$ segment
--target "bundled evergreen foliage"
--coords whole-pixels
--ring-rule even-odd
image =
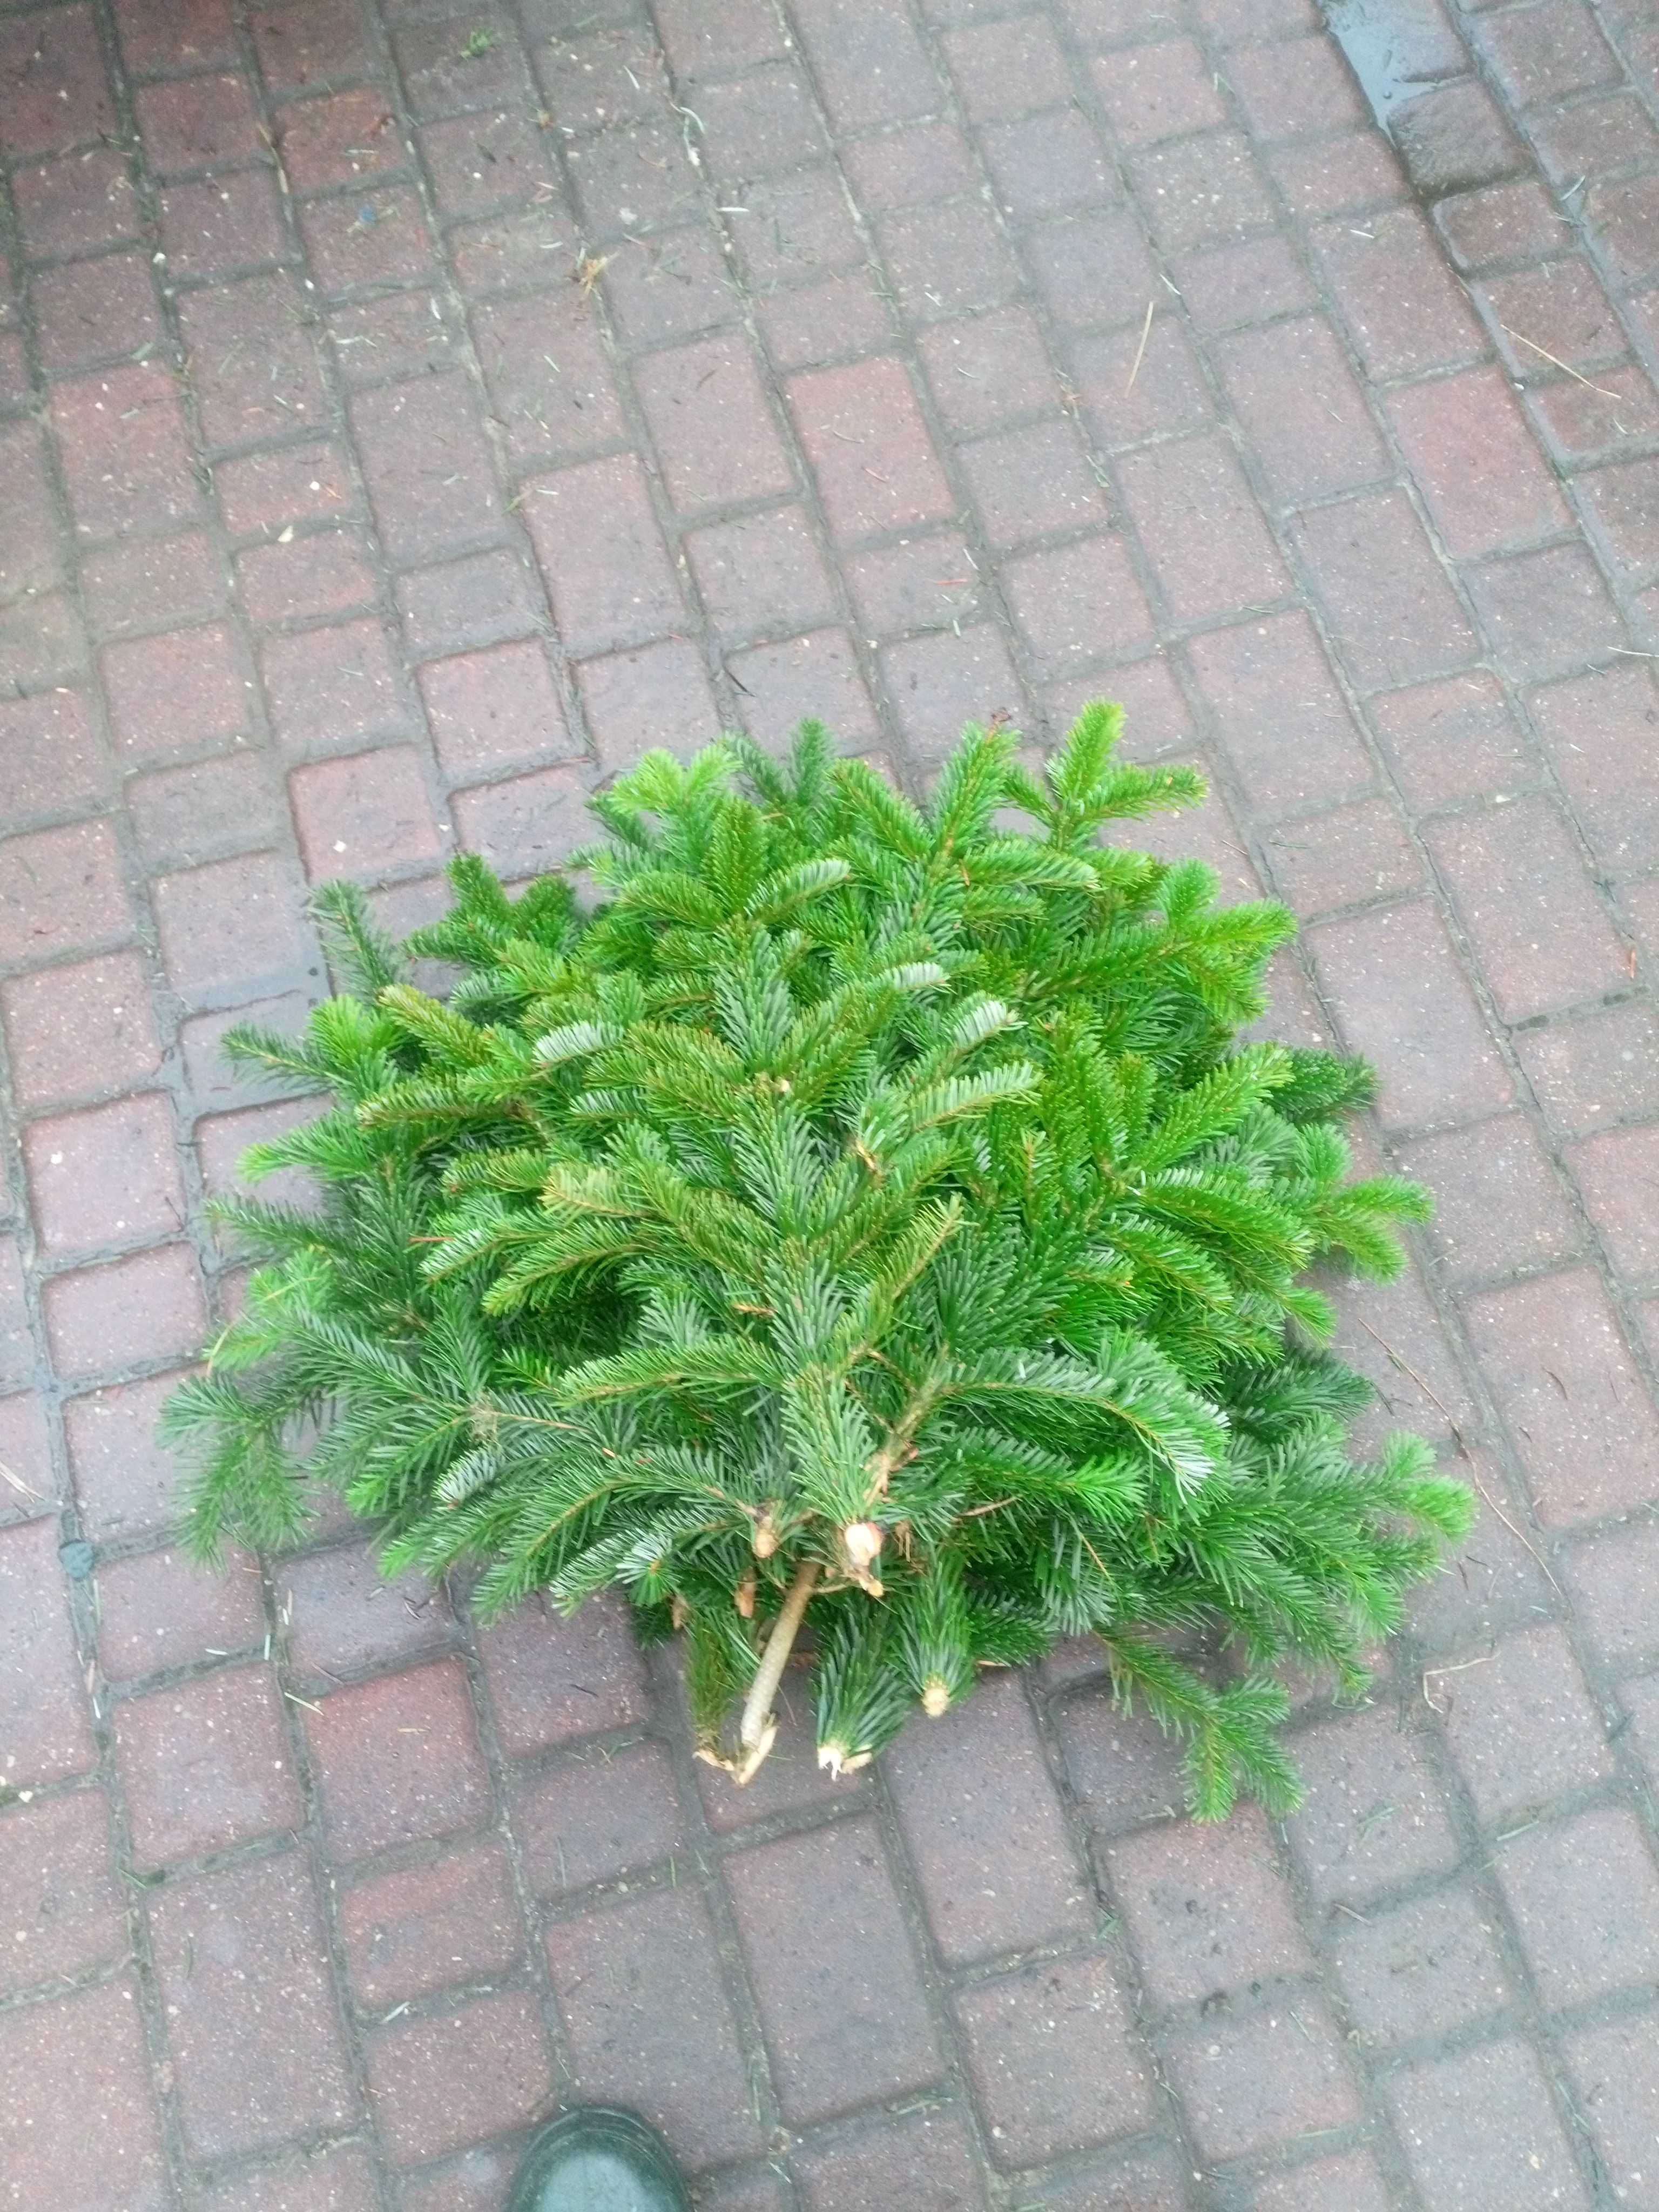
[[[297,1537],[319,1483],[385,1528],[387,1569],[477,1564],[485,1609],[543,1589],[562,1607],[617,1585],[653,1632],[683,1628],[700,1749],[745,1779],[770,1747],[780,1670],[805,1620],[815,1650],[819,1758],[837,1771],[868,1759],[916,1703],[937,1715],[970,1689],[978,1667],[1028,1661],[1060,1635],[1098,1633],[1120,1692],[1185,1738],[1194,1808],[1218,1816],[1243,1785],[1277,1808],[1294,1801],[1272,1662],[1292,1653],[1362,1686],[1361,1650],[1397,1625],[1401,1592],[1467,1525],[1468,1498],[1410,1436],[1357,1465],[1344,1437],[1370,1386],[1320,1348],[1332,1316],[1304,1272],[1326,1255],[1378,1277],[1399,1265],[1393,1224],[1423,1216],[1423,1194],[1392,1176],[1351,1182],[1340,1118],[1366,1097],[1367,1072],[1324,1054],[1237,1041],[1262,1006],[1264,964],[1293,926],[1277,905],[1214,906],[1212,874],[1101,842],[1102,825],[1200,797],[1194,775],[1119,762],[1116,708],[1091,707],[1037,779],[1005,733],[970,731],[921,810],[807,724],[786,768],[734,738],[684,765],[653,753],[593,804],[609,841],[579,857],[603,894],[589,912],[559,876],[511,898],[477,860],[454,865],[454,909],[406,948],[465,971],[447,1004],[413,988],[349,891],[324,904],[353,993],[319,1006],[299,1042],[244,1028],[228,1041],[237,1062],[334,1095],[333,1109],[248,1156],[247,1175],[307,1168],[323,1194],[315,1212],[234,1198],[218,1210],[261,1256],[244,1311],[167,1408],[167,1432],[193,1450],[192,1541],[210,1559],[229,1532],[264,1546]],[[1219,1623],[1245,1662],[1220,1682],[1171,1653],[1182,1632]]]

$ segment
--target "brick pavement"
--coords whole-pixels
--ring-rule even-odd
[[[0,1274],[0,2203],[36,2212],[489,2212],[527,2125],[570,2095],[625,2097],[662,2120],[721,2211],[1446,2212],[1659,2205],[1659,1440],[1655,966],[1659,952],[1659,228],[1658,27],[1642,0],[1406,9],[1423,93],[1390,150],[1308,0],[532,0],[455,9],[452,0],[0,0],[0,1010],[9,1072]],[[966,715],[1004,709],[1040,732],[1100,692],[1125,700],[1138,752],[1200,761],[1215,796],[1156,836],[1309,917],[1275,1019],[1370,1052],[1384,1086],[1362,1150],[1431,1180],[1442,1206],[1418,1273],[1353,1303],[1346,1337],[1399,1418],[1464,1454],[1486,1503],[1464,1561],[1424,1594],[1368,1708],[1340,1713],[1309,1683],[1296,1722],[1306,1811],[1201,1832],[1172,1814],[1173,1762],[1074,1649],[902,1741],[877,1775],[830,1788],[793,1735],[746,1797],[690,1764],[671,1659],[642,1660],[605,1610],[477,1632],[441,1592],[376,1583],[357,1534],[331,1525],[305,1556],[202,1580],[170,1548],[174,1473],[150,1440],[155,1407],[238,1286],[200,1212],[244,1145],[293,1111],[230,1085],[213,1045],[238,1012],[291,1023],[325,985],[301,902],[307,881],[365,875],[394,924],[432,912],[445,852],[471,845],[520,875],[568,849],[582,792],[656,742],[690,747],[734,721],[772,742],[805,709],[921,779]]]

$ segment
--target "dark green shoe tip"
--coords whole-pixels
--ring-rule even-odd
[[[690,2198],[661,2136],[632,2112],[596,2106],[574,2109],[546,2125],[531,2142],[509,2195],[504,2212],[691,2212]]]

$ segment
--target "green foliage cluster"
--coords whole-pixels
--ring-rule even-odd
[[[387,1569],[477,1567],[486,1610],[544,1589],[561,1607],[618,1586],[651,1632],[683,1628],[701,1747],[744,1778],[766,1753],[778,1670],[804,1619],[813,1646],[820,1758],[840,1769],[878,1751],[916,1702],[937,1714],[969,1690],[980,1667],[1029,1661],[1061,1635],[1098,1633],[1120,1692],[1184,1738],[1195,1808],[1218,1816],[1243,1786],[1275,1808],[1294,1802],[1272,1662],[1290,1653],[1362,1686],[1361,1652],[1398,1624],[1402,1591],[1468,1524],[1468,1498],[1410,1436],[1356,1464],[1344,1440],[1370,1387],[1322,1349],[1333,1317],[1304,1273],[1322,1258],[1385,1277],[1400,1264],[1394,1224],[1423,1217],[1423,1194],[1392,1176],[1352,1182],[1340,1120],[1367,1096],[1367,1072],[1324,1054],[1237,1039],[1262,1007],[1264,966],[1294,925],[1278,905],[1215,906],[1212,874],[1102,842],[1103,826],[1200,797],[1192,773],[1123,763],[1115,708],[1092,706],[1036,777],[1006,733],[970,731],[921,808],[808,723],[784,766],[735,738],[684,764],[653,753],[593,804],[608,839],[577,859],[601,894],[588,911],[561,876],[510,897],[477,860],[454,865],[454,908],[406,948],[462,971],[446,1003],[413,988],[349,891],[325,902],[336,957],[355,988],[318,1008],[298,1042],[244,1028],[228,1041],[237,1063],[333,1096],[331,1109],[247,1157],[248,1176],[304,1168],[321,1189],[314,1212],[237,1197],[218,1209],[260,1258],[243,1312],[167,1408],[166,1431],[194,1454],[191,1536],[210,1559],[229,1534],[269,1547],[298,1537],[320,1484],[383,1528]],[[1220,1625],[1243,1661],[1220,1677],[1175,1655],[1186,1632]]]

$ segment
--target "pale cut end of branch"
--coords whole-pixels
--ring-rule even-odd
[[[736,1786],[742,1787],[750,1782],[773,1747],[777,1735],[777,1724],[775,1718],[769,1718],[763,1729],[756,1744],[735,1757],[729,1757],[720,1753],[712,1742],[700,1743],[694,1752],[696,1759],[722,1770],[732,1777]]]
[[[871,1764],[874,1754],[869,1750],[852,1754],[843,1746],[831,1742],[820,1745],[817,1751],[817,1764],[836,1779],[859,1771]]]
[[[854,1570],[867,1570],[879,1554],[884,1542],[884,1532],[878,1523],[868,1521],[848,1523],[842,1531],[843,1545]]]
[[[849,1523],[842,1528],[841,1535],[848,1578],[874,1598],[884,1595],[884,1585],[873,1569],[884,1543],[885,1531],[878,1523],[866,1520]]]
[[[936,1674],[928,1678],[924,1686],[921,1700],[925,1715],[933,1718],[942,1717],[952,1703],[950,1688],[942,1677]]]
[[[733,1766],[733,1778],[738,1787],[746,1786],[771,1752],[777,1735],[776,1717],[769,1717],[758,1740]]]

